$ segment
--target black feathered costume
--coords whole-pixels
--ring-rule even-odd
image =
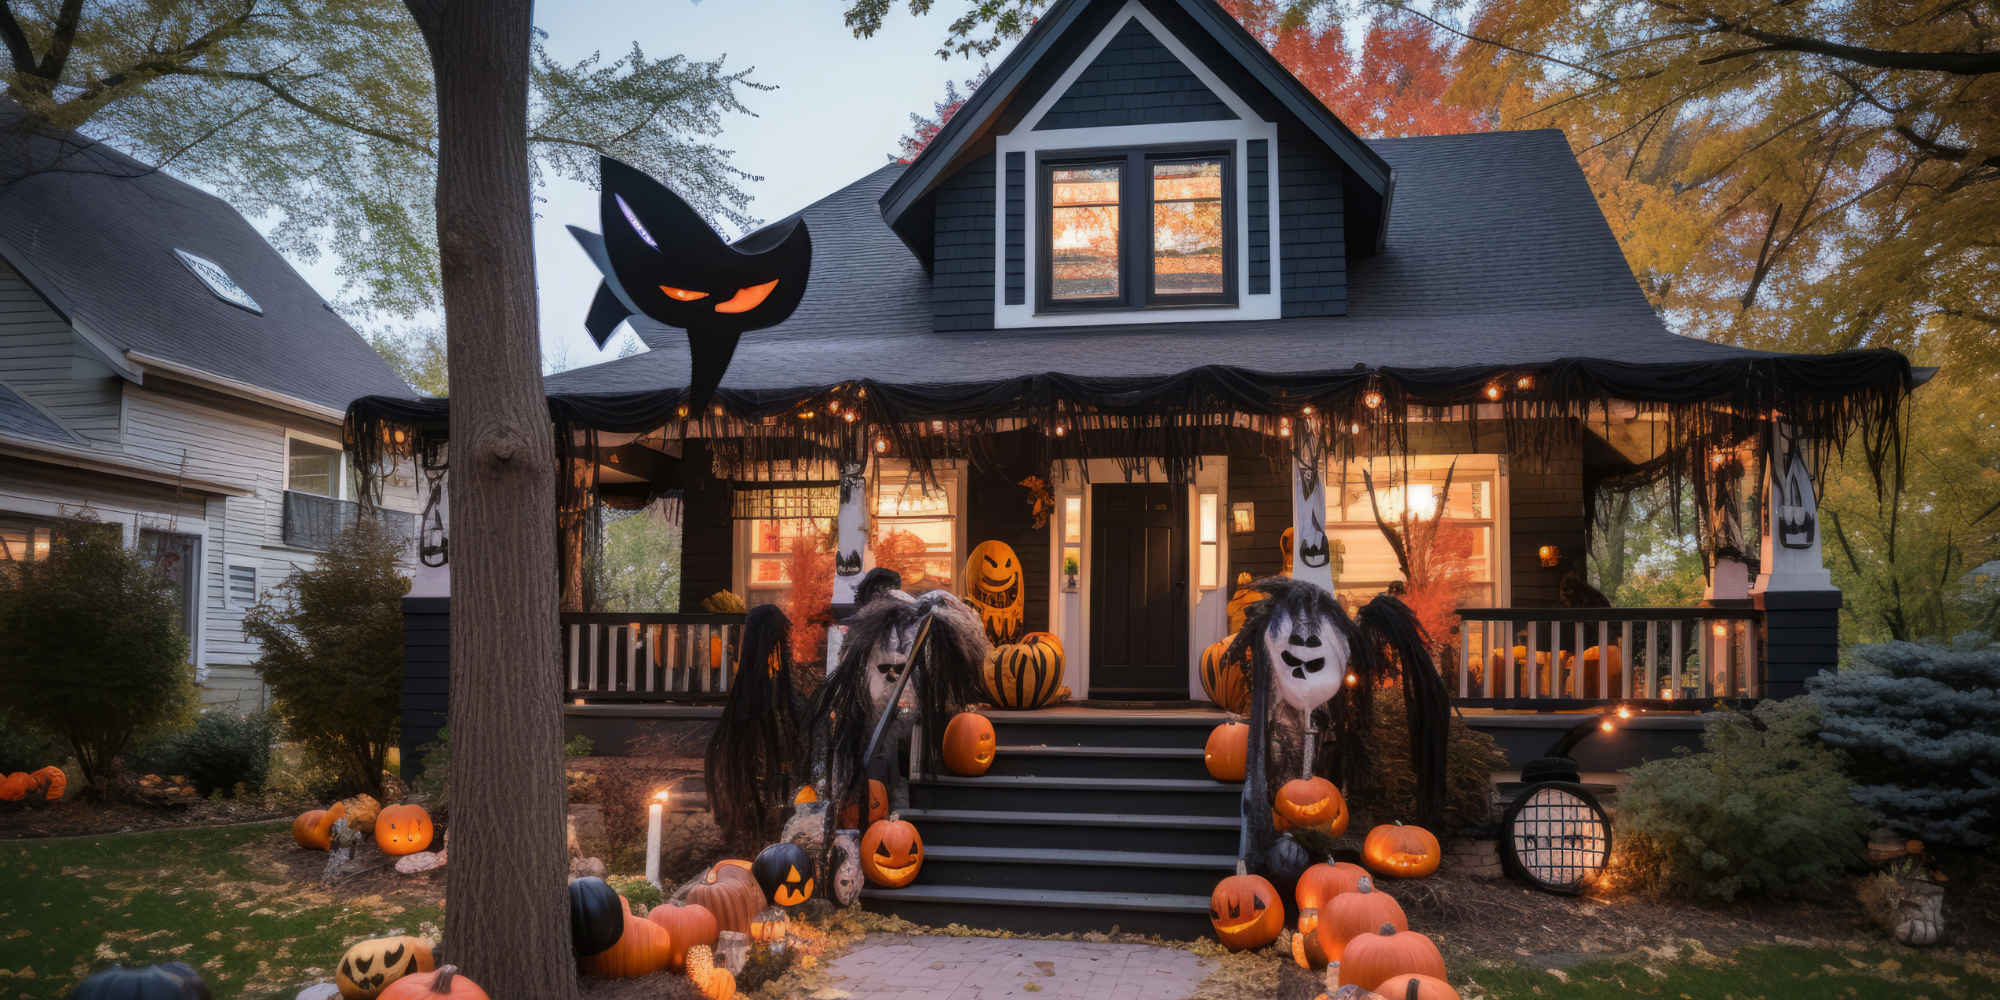
[[[778,832],[781,815],[790,802],[790,792],[807,771],[806,740],[801,724],[805,710],[792,682],[791,621],[777,605],[762,605],[749,609],[733,683],[709,745],[705,768],[706,785],[715,820],[727,845],[751,850],[771,842]]]

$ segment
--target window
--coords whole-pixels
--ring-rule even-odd
[[[1198,513],[1198,531],[1199,553],[1197,585],[1202,589],[1213,589],[1218,586],[1219,568],[1219,497],[1217,493],[1205,492],[1199,494]]]
[[[1092,309],[1234,303],[1233,247],[1230,158],[1223,154],[1133,152],[1124,154],[1043,164],[1043,189],[1046,193],[1039,308],[1047,310]]]
[[[327,447],[297,438],[291,438],[288,442],[289,451],[286,490],[339,499],[340,476],[342,469],[342,453],[339,449]]]
[[[1333,565],[1337,592],[1344,603],[1356,607],[1403,578],[1395,555],[1375,522],[1376,512],[1393,527],[1414,526],[1430,548],[1430,563],[1443,586],[1455,592],[1455,604],[1466,607],[1495,606],[1497,599],[1495,568],[1499,563],[1496,510],[1497,460],[1491,455],[1427,455],[1401,459],[1376,459],[1371,465],[1359,460],[1329,474],[1327,530],[1334,545]],[[1443,522],[1436,526],[1441,495]]]
[[[228,567],[228,588],[230,601],[238,607],[247,608],[255,604],[257,599],[257,569],[253,566],[241,566],[233,565]]]
[[[902,577],[902,590],[912,594],[951,589],[958,566],[956,528],[952,499],[956,481],[955,474],[942,469],[937,471],[938,485],[926,491],[920,476],[886,469],[881,472],[875,502],[871,555],[875,566],[896,570]]]
[[[198,607],[196,583],[199,560],[199,537],[194,535],[146,529],[140,531],[138,550],[142,558],[172,589],[180,609],[184,634],[191,637],[197,634],[195,617]]]
[[[1067,593],[1077,593],[1081,552],[1082,496],[1064,496],[1062,563],[1062,590]]]
[[[52,528],[44,523],[0,518],[0,563],[11,562],[23,563],[45,561],[49,556],[52,539]]]

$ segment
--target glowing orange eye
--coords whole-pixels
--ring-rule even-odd
[[[664,293],[675,300],[686,302],[708,297],[709,293],[682,289],[662,285],[659,286]]]
[[[770,282],[739,290],[730,300],[716,304],[714,310],[720,313],[739,313],[748,311],[762,303],[779,282],[775,279]]]

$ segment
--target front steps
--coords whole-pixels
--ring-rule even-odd
[[[1000,746],[992,769],[979,779],[950,776],[911,781],[911,808],[901,814],[918,828],[927,854],[918,881],[898,891],[870,885],[861,893],[864,907],[925,924],[949,924],[1048,933],[1120,930],[1189,939],[1209,934],[1208,897],[1217,881],[1234,871],[1239,839],[1240,785],[1208,778],[1201,751],[1212,728],[1228,717],[1212,710],[1126,711],[1059,709],[1036,712],[988,711]]]

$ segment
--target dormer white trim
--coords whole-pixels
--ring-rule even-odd
[[[1060,76],[1011,133],[995,136],[994,324],[997,329],[1277,319],[1282,316],[1277,124],[1265,121],[1136,0],[1129,0]],[[1037,313],[1040,240],[1040,157],[1155,145],[1211,142],[1229,145],[1234,159],[1234,244],[1237,304]],[[1239,117],[1234,120],[1035,131],[1036,125],[1122,29],[1135,19]],[[1270,292],[1249,294],[1249,171],[1247,142],[1266,140]],[[1006,191],[1007,154],[1018,152],[1026,155],[1024,243],[1026,294],[1023,304],[1006,304],[1007,216]]]

